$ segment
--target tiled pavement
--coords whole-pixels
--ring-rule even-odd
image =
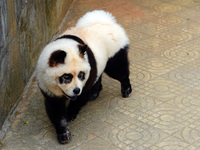
[[[59,145],[56,139],[55,131],[48,119],[44,109],[43,98],[38,88],[34,78],[30,86],[26,89],[22,100],[13,123],[2,142],[2,149],[8,150],[13,149],[21,150],[26,149],[36,149],[41,150],[45,149],[93,150],[134,150],[151,149],[159,150],[163,149],[170,150],[177,150],[181,149],[186,150],[200,149],[200,0],[97,0],[77,0],[61,27],[60,32],[64,31],[66,28],[74,25],[78,18],[88,11],[96,9],[102,9],[110,12],[116,17],[118,21],[126,30],[131,41],[131,44],[129,53],[131,73],[130,77],[133,88],[132,96],[124,100],[121,96],[119,83],[111,79],[104,75],[103,80],[103,90],[97,100],[88,103],[81,111],[75,121],[69,124],[73,136],[71,142],[65,145]]]

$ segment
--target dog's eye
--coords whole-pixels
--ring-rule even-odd
[[[85,78],[85,73],[82,71],[80,71],[78,75],[78,78],[83,81]]]
[[[71,82],[73,77],[73,75],[71,74],[63,74],[60,78],[59,76],[59,80],[60,84],[66,83],[64,84],[66,84]]]

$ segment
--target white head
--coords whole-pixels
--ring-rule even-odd
[[[45,47],[39,58],[36,70],[37,74],[37,78],[40,88],[49,95],[52,96],[54,95],[59,96],[67,95],[67,96],[72,98],[77,96],[80,95],[89,77],[90,72],[91,68],[89,63],[88,61],[88,57],[86,52],[87,46],[79,43],[71,39],[59,39],[57,40],[52,42]]]

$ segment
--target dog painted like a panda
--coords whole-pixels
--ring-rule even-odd
[[[54,41],[46,45],[39,57],[36,69],[36,73],[38,84],[45,98],[46,111],[57,132],[58,140],[61,143],[67,143],[71,137],[71,135],[66,121],[73,121],[81,108],[88,100],[93,100],[97,98],[102,88],[101,79],[103,71],[109,76],[117,80],[121,83],[121,92],[123,97],[128,97],[132,91],[129,79],[129,68],[128,55],[129,40],[123,28],[118,24],[116,22],[115,18],[109,13],[102,10],[97,10],[86,13],[83,17],[79,19],[75,27],[66,31]],[[70,100],[68,107],[66,107],[66,100]]]

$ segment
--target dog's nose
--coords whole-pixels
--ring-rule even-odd
[[[73,91],[75,95],[76,93],[76,95],[80,93],[80,88],[75,88]]]

